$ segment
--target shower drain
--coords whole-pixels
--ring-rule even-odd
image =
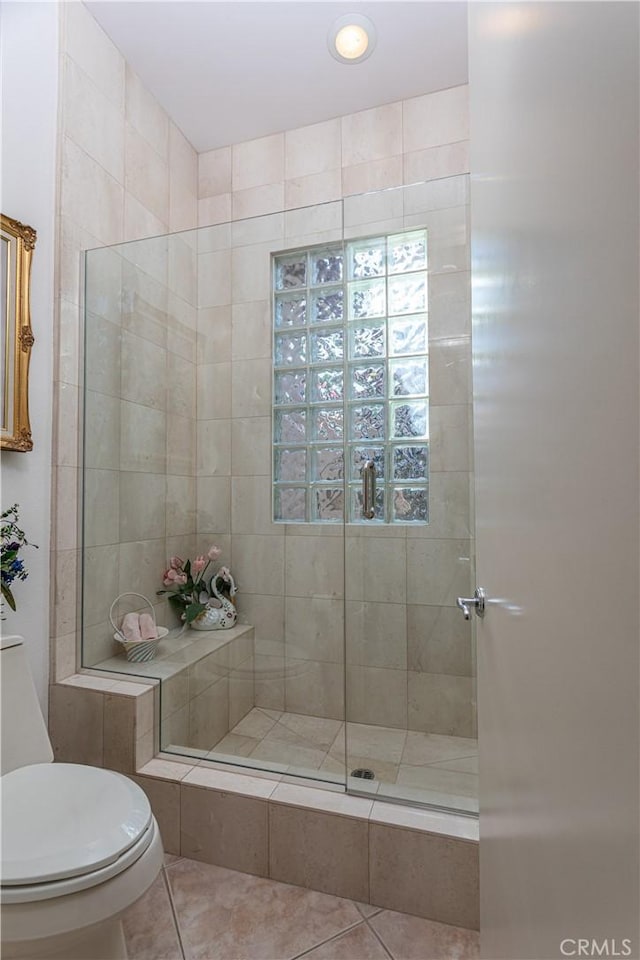
[[[368,780],[375,780],[375,774],[373,770],[366,768],[355,768],[351,773],[351,777],[363,779]]]

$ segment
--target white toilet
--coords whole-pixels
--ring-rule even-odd
[[[162,868],[163,850],[159,830],[145,793],[132,781],[119,773],[78,764],[53,763],[53,753],[27,663],[22,637],[12,636],[1,639],[2,731],[1,772],[2,816],[0,892],[2,957],[71,960],[120,960],[127,957],[121,922],[122,913],[148,890]]]

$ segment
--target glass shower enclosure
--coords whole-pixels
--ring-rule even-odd
[[[82,666],[160,679],[160,748],[168,753],[297,776],[377,797],[473,813],[478,810],[474,636],[455,603],[473,584],[473,496],[468,177],[462,175],[86,252],[83,599]],[[114,634],[127,613],[148,611],[167,631],[148,660],[131,661]],[[189,592],[190,603],[209,602],[213,576],[212,610],[231,610],[229,629],[201,629],[177,594]],[[206,562],[213,552],[198,590],[180,582]]]

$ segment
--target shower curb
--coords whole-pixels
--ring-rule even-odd
[[[474,818],[345,794],[342,788],[280,774],[271,774],[207,760],[193,761],[158,752],[158,683],[137,682],[81,673],[50,686],[50,733],[56,760],[101,766],[130,775],[146,792],[160,827],[166,852],[440,922],[475,929],[479,928],[478,846],[479,824]]]

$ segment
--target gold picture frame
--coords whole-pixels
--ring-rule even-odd
[[[29,418],[29,392],[28,387],[30,356],[34,341],[30,317],[30,285],[31,263],[37,235],[33,228],[0,213],[0,282],[2,359],[0,377],[1,449],[22,452],[32,451],[33,443]]]

